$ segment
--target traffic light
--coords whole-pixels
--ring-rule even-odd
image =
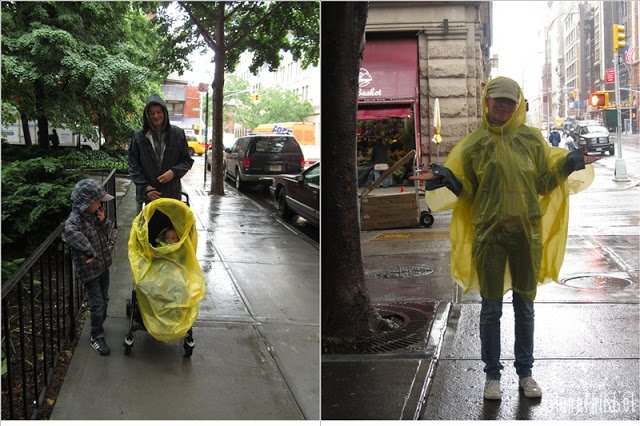
[[[595,92],[591,95],[590,100],[590,102],[593,107],[598,108],[603,108],[608,106],[609,104],[609,97],[607,92]]]
[[[617,53],[619,48],[624,48],[626,44],[625,39],[626,37],[625,32],[625,28],[623,25],[613,24],[613,47],[614,53]]]

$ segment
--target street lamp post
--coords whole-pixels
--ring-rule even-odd
[[[615,82],[616,105],[617,119],[616,146],[616,158],[614,170],[614,181],[623,182],[627,182],[630,180],[627,174],[627,170],[625,161],[622,157],[621,128],[621,105],[619,79],[619,64],[618,66],[619,57],[618,52],[614,50],[614,56],[613,60],[614,64]]]

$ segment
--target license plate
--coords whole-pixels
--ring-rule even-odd
[[[274,172],[280,172],[282,170],[282,166],[280,165],[269,165],[269,171]]]

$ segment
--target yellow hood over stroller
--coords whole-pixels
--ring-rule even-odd
[[[184,337],[195,321],[199,312],[199,303],[204,297],[205,286],[203,274],[196,257],[197,235],[194,216],[188,205],[175,199],[161,198],[147,204],[133,221],[128,244],[128,254],[139,308],[146,330],[157,340],[168,342],[177,340]],[[155,246],[159,232],[169,226],[176,230],[179,238],[178,243]]]

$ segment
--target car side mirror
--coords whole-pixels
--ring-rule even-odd
[[[224,152],[229,153],[231,152],[231,148],[224,148]]]
[[[302,183],[300,182],[304,182],[304,176],[300,175],[296,175],[295,178],[296,181]]]

